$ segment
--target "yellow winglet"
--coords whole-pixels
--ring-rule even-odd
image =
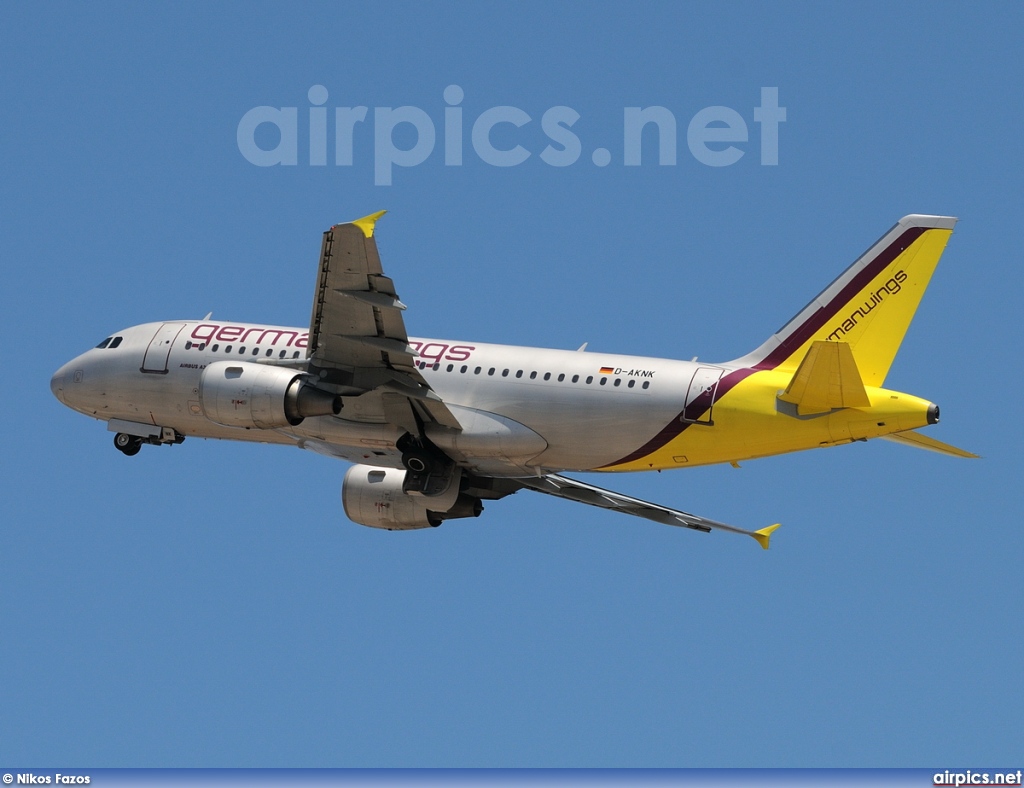
[[[769,549],[769,541],[772,533],[780,527],[781,523],[777,523],[751,533],[751,535],[761,546],[765,550]]]
[[[382,210],[351,222],[354,225],[360,228],[367,239],[373,236],[374,229],[376,222],[388,211]]]

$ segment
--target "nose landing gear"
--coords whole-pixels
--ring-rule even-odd
[[[114,444],[117,449],[127,456],[133,456],[139,452],[143,442],[142,438],[124,433],[117,433],[114,437]]]
[[[184,436],[179,434],[172,428],[161,428],[159,435],[153,435],[146,437],[120,432],[115,434],[113,441],[116,448],[127,456],[134,456],[139,452],[143,444],[160,445],[169,445],[178,444],[184,442]]]

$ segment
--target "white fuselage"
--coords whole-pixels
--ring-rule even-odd
[[[408,343],[418,352],[417,367],[432,389],[460,418],[504,425],[511,449],[472,443],[470,435],[460,438],[468,466],[496,474],[523,474],[539,468],[546,470],[592,470],[611,464],[644,444],[681,413],[698,369],[707,370],[711,365],[642,357],[415,338]],[[308,418],[297,426],[270,430],[253,430],[219,425],[207,417],[199,395],[202,370],[218,360],[300,365],[306,359],[308,334],[304,329],[212,321],[176,321],[139,325],[117,333],[117,346],[91,349],[57,370],[50,385],[59,399],[69,407],[96,418],[170,428],[185,436],[290,444],[360,463],[400,468],[400,454],[395,445],[404,430],[364,411],[360,397],[348,397],[340,415]]]

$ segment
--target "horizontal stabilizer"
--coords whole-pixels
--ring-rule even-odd
[[[978,455],[942,442],[915,431],[906,431],[882,436],[886,440],[951,456],[966,458],[981,458]]]
[[[844,342],[816,341],[810,347],[788,387],[779,399],[796,405],[799,416],[826,413],[834,409],[871,406],[849,344]]]

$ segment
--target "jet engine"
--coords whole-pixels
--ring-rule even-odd
[[[248,362],[219,361],[211,364],[203,371],[200,382],[200,400],[204,415],[213,422],[227,426],[266,429],[298,425],[306,417],[321,416],[340,413],[342,399],[337,395],[317,388],[306,382],[304,375],[291,369]]]
[[[342,487],[342,499],[345,512],[349,519],[362,525],[389,530],[408,530],[438,526],[443,520],[479,516],[483,509],[480,498],[459,492],[460,473],[456,475],[447,491],[436,497],[404,492],[403,483],[407,472],[403,469],[382,468],[365,465],[355,465],[346,472]]]

